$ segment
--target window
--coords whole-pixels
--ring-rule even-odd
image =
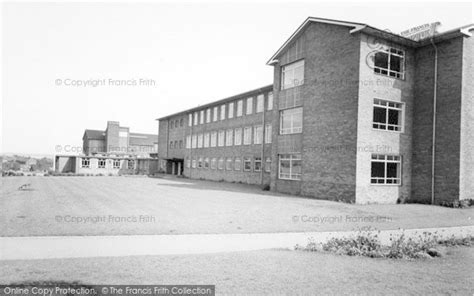
[[[182,149],[183,147],[183,141],[181,140],[179,140],[179,148]]]
[[[384,48],[386,49],[381,49],[375,53],[374,58],[374,72],[380,74],[401,79],[404,79],[404,51],[399,49],[391,48]]]
[[[217,106],[213,108],[213,122],[216,122],[218,119],[218,108]]]
[[[90,168],[90,159],[88,158],[82,158],[81,161],[81,167],[84,168]]]
[[[184,120],[182,117],[180,120],[180,127],[183,127],[184,125]]]
[[[187,135],[189,136],[186,136],[186,148],[189,149],[191,148],[191,135]]]
[[[205,133],[204,136],[204,142],[203,146],[204,148],[208,148],[209,146],[210,135],[209,133]]]
[[[241,170],[241,159],[237,157],[235,159],[234,166],[234,170],[239,171]]]
[[[188,126],[190,126],[190,128],[193,124],[193,116],[194,115],[190,114],[188,116]]]
[[[170,149],[173,149],[174,147],[174,142],[172,141],[171,140],[169,145]]]
[[[259,172],[261,171],[262,167],[262,161],[261,157],[255,157],[254,160],[254,171]]]
[[[216,147],[217,143],[217,132],[215,131],[213,132],[211,132],[211,136],[210,145],[212,147]]]
[[[226,146],[232,146],[233,144],[233,129],[230,129],[226,131]]]
[[[269,92],[268,94],[267,105],[267,110],[272,110],[273,108],[273,92]]]
[[[202,110],[200,112],[200,124],[204,124],[204,118],[205,112],[206,111]]]
[[[203,134],[198,134],[198,139],[197,148],[202,148],[203,146]]]
[[[245,127],[244,130],[244,137],[243,144],[246,145],[250,145],[251,143],[252,127]]]
[[[135,161],[133,160],[128,160],[128,169],[134,169],[135,165]]]
[[[397,155],[385,155],[373,154],[371,161],[371,184],[401,184],[401,157]]]
[[[249,98],[247,98],[246,105],[246,115],[249,115],[253,113],[253,98],[251,97]]]
[[[236,128],[235,130],[235,134],[234,145],[241,145],[242,143],[242,128]]]
[[[230,119],[234,117],[234,104],[232,101],[230,104],[229,102],[228,111],[228,118]]]
[[[194,157],[192,160],[192,168],[196,168],[196,160]]]
[[[244,171],[251,171],[251,161],[250,157],[244,157]]]
[[[302,132],[302,108],[300,108],[302,107],[284,110],[280,112],[280,134],[289,134],[298,133]]]
[[[198,143],[197,139],[197,135],[192,135],[192,147],[193,149],[197,148],[197,141]]]
[[[234,159],[230,158],[227,158],[226,161],[226,170],[232,170],[232,160]]]
[[[237,112],[236,116],[239,117],[241,117],[243,114],[243,100],[239,100],[237,103]]]
[[[224,168],[224,158],[220,157],[222,158],[219,158],[218,163],[218,168],[219,170],[223,170]]]
[[[261,94],[257,96],[256,113],[263,112],[264,108],[264,96],[265,95]]]
[[[217,159],[216,158],[212,158],[211,161],[211,169],[216,169],[217,161]]]
[[[225,132],[224,130],[220,130],[218,134],[218,145],[219,147],[223,147],[225,142]]]
[[[221,105],[220,112],[220,120],[225,120],[226,118],[226,105],[224,104],[225,105]]]
[[[267,124],[266,126],[265,124],[265,143],[272,143],[272,126],[271,124]]]
[[[210,166],[209,159],[207,156],[204,160],[204,167],[205,169],[209,169],[209,164]]]
[[[281,75],[281,88],[282,90],[291,88],[305,84],[304,83],[304,60],[301,60],[284,66],[282,66]]]
[[[301,175],[302,170],[301,168],[302,164],[301,159],[301,154],[283,154],[279,156],[279,179],[296,180],[301,180]]]
[[[194,124],[195,126],[198,125],[198,112],[195,112],[194,115]]]
[[[386,130],[393,131],[402,131],[403,128],[402,124],[403,113],[403,104],[401,103],[391,102],[378,99],[374,99],[373,120],[373,128],[376,129]]]
[[[170,121],[170,129],[173,129],[174,127],[174,120]]]
[[[189,168],[191,167],[191,161],[188,157],[186,160],[186,167]]]
[[[121,161],[118,159],[114,159],[113,162],[113,168],[116,169],[120,169],[121,167]]]
[[[206,111],[206,123],[210,123],[211,121],[211,110],[209,107]]]
[[[174,143],[175,150],[176,149],[178,149],[179,145],[178,141],[176,140]]]
[[[272,162],[270,157],[267,157],[265,161],[265,172],[271,172],[271,162]]]
[[[255,126],[254,129],[254,144],[262,144],[263,136],[263,127],[261,126]]]
[[[204,158],[200,157],[198,159],[198,165],[197,163],[198,168],[202,168],[203,166],[203,159]]]

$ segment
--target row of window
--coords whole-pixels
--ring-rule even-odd
[[[263,138],[263,126],[250,126],[246,127],[202,133],[186,136],[186,149],[217,147],[247,145],[256,144],[262,144]],[[270,123],[265,126],[265,143],[267,144],[272,142],[272,127]]]
[[[258,172],[262,171],[262,157],[242,157],[244,158],[236,157],[228,157],[226,158],[222,157],[218,158],[200,157],[185,160],[187,168],[210,169],[215,170],[240,171],[245,171],[249,172],[251,171]],[[266,157],[264,168],[265,172],[271,172],[271,157]]]
[[[91,166],[90,159],[88,158],[82,158],[81,161],[81,168],[90,168]],[[118,159],[113,159],[112,162],[113,169],[120,169],[122,166],[122,160]],[[106,166],[106,159],[99,158],[98,161],[98,168],[105,168]],[[127,160],[127,165],[128,169],[134,169],[135,165],[135,161],[133,160]]]
[[[254,113],[254,97],[250,97],[245,100],[241,100],[224,104],[203,110],[197,111],[188,115],[188,126],[194,126],[207,123],[215,122],[219,120],[231,119],[235,117],[240,117],[244,115],[244,101],[245,101],[245,115],[250,115]],[[267,95],[266,105],[265,102],[265,98],[264,94],[261,94],[256,97],[255,109],[255,113],[259,113],[264,111],[265,105],[267,110],[273,110],[273,93],[269,92]]]

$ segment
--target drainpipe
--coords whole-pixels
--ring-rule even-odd
[[[265,163],[264,159],[265,139],[266,134],[265,133],[265,116],[266,110],[265,99],[265,95],[263,101],[262,128],[262,140],[261,159],[261,166],[260,179],[262,187],[264,184],[264,167]]]
[[[436,128],[437,106],[437,86],[438,64],[438,51],[437,47],[434,42],[434,35],[431,39],[431,43],[434,49],[435,54],[434,59],[434,75],[433,98],[433,115],[432,122],[433,120],[432,133],[432,157],[431,178],[431,204],[435,204],[435,169],[436,147]]]

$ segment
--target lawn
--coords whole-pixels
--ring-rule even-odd
[[[474,209],[456,209],[425,205],[356,205],[304,198],[263,191],[255,186],[183,179],[165,179],[141,177],[7,177],[1,179],[0,204],[0,236],[91,235],[158,234],[237,233],[288,232],[350,230],[366,226],[382,229],[441,227],[474,224]],[[27,190],[17,190],[22,184],[31,184]]]
[[[216,285],[217,295],[472,295],[474,288],[472,273],[474,269],[474,248],[457,247],[450,249],[445,257],[413,261],[342,256],[332,254],[314,253],[296,251],[274,250],[196,255],[168,256],[141,256],[135,257],[39,260],[23,261],[0,261],[0,283],[7,284],[37,281],[69,282],[77,281],[81,283],[94,285],[109,284],[135,285],[142,284],[207,284]]]

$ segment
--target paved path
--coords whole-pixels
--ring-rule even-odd
[[[282,248],[294,248],[295,244],[306,245],[310,236],[319,242],[323,242],[332,237],[341,237],[353,235],[355,232],[316,232],[282,233],[236,234],[148,235],[116,236],[73,236],[41,237],[0,237],[0,260],[19,260],[65,258],[104,257],[146,255],[194,254],[243,251]],[[441,237],[464,237],[468,235],[474,235],[474,226],[418,229],[410,229],[404,230],[405,235],[416,236],[425,232],[435,233]],[[402,230],[381,230],[379,236],[383,244],[388,244],[391,235],[399,235]]]

